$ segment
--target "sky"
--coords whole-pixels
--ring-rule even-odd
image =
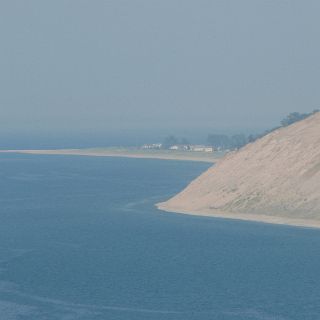
[[[320,1],[316,1],[202,0],[59,0],[52,1],[35,0],[1,0],[0,8],[0,132],[3,136],[46,137],[56,135],[74,137],[78,135],[105,136],[105,141],[114,136],[128,136],[133,141],[145,136],[150,140],[171,133],[190,136],[204,135],[210,132],[223,132],[258,131],[277,125],[284,116],[292,111],[307,112],[320,107],[320,18]]]

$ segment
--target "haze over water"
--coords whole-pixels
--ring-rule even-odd
[[[169,134],[185,136],[193,142],[206,139],[207,133],[218,133],[261,132],[274,126],[287,114],[294,111],[307,112],[319,107],[320,93],[318,87],[320,66],[319,61],[320,49],[319,38],[320,22],[319,18],[320,2],[316,0],[301,1],[213,0],[163,0],[159,1],[141,0],[101,0],[89,1],[81,0],[29,1],[12,0],[0,2],[0,36],[1,40],[0,61],[1,70],[0,77],[1,92],[0,99],[0,148],[12,148],[8,140],[16,136],[18,148],[23,148],[22,143],[36,149],[39,145],[46,147],[77,147],[76,137],[91,142],[91,146],[125,143],[125,137],[132,145],[155,142]],[[68,144],[61,144],[61,136]]]
[[[261,319],[315,320],[320,312],[320,280],[319,273],[320,233],[316,230],[182,215],[161,212],[154,207],[154,203],[168,199],[210,166],[204,163],[133,159],[53,156],[2,155],[0,159],[0,202],[0,318],[8,320],[33,319],[55,320],[150,319],[158,320]]]

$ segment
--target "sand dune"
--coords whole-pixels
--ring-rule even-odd
[[[217,164],[191,183],[185,190],[166,202],[157,205],[162,210],[194,214],[209,215],[229,218],[262,221],[273,223],[284,223],[296,225],[315,226],[320,226],[320,111],[306,119],[284,128],[279,129],[233,153],[229,154]]]

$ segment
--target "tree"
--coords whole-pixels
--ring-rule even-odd
[[[215,148],[227,149],[231,147],[231,142],[230,138],[226,135],[216,134],[209,134],[207,140],[208,144],[214,147]]]
[[[238,149],[244,146],[248,143],[248,138],[243,134],[236,134],[231,137],[231,140],[232,148],[237,149]]]
[[[294,113],[291,113],[285,118],[281,121],[281,125],[284,127],[292,124],[296,122],[304,119],[308,117],[311,114],[303,114],[296,112],[292,112]]]
[[[259,138],[260,138],[260,135],[256,134],[250,134],[247,139],[249,144],[250,143],[251,143],[255,141]]]
[[[190,145],[190,143],[188,139],[184,138],[181,139],[181,144],[184,145]]]
[[[167,149],[174,145],[178,144],[178,140],[174,135],[170,135],[165,138],[163,143],[162,146],[165,149]]]

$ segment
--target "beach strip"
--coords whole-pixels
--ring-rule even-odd
[[[257,214],[243,213],[232,213],[218,210],[214,209],[194,210],[187,211],[189,210],[178,209],[167,206],[165,202],[156,204],[157,208],[165,212],[183,214],[197,216],[237,220],[248,221],[261,223],[292,226],[297,227],[313,228],[320,229],[320,220],[306,219],[294,218],[282,216],[277,216]]]
[[[22,154],[45,155],[61,155],[84,156],[107,157],[124,157],[129,158],[152,159],[172,160],[191,161],[203,162],[212,163],[216,163],[223,155],[223,153],[215,152],[211,153],[205,152],[200,152],[184,151],[186,152],[176,151],[161,150],[153,151],[136,149],[117,148],[89,148],[85,149],[36,149],[4,150],[0,150],[0,153],[17,153]]]

